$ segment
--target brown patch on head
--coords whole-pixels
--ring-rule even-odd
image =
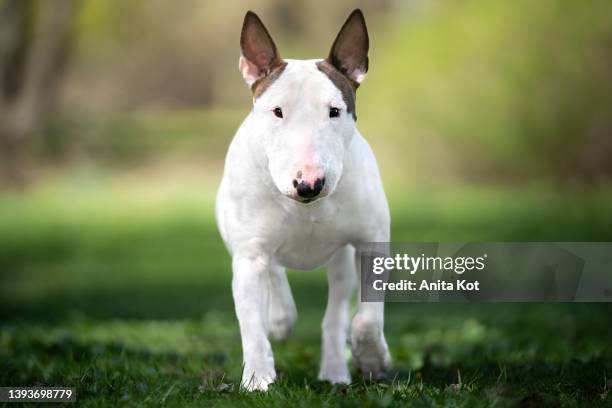
[[[273,68],[271,70],[267,75],[262,77],[258,79],[251,85],[251,89],[253,93],[253,98],[256,99],[262,95],[269,87],[273,83],[278,79],[283,72],[286,66],[287,66],[287,62],[281,60],[280,64]]]
[[[340,91],[347,108],[347,113],[351,113],[355,120],[357,119],[355,110],[356,94],[356,89],[358,88],[359,84],[343,74],[331,64],[327,59],[316,63],[318,69],[328,77],[331,81]]]

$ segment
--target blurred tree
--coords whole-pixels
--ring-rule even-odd
[[[58,80],[63,72],[71,50],[73,20],[77,6],[77,0],[58,0],[51,2],[40,0],[0,0],[0,179],[12,185],[22,185],[27,179],[22,162],[25,152],[43,125],[46,115],[54,105]]]
[[[558,0],[519,0],[511,2],[475,0],[424,2],[429,6],[405,14],[397,13],[395,22],[389,21],[390,29],[372,50],[379,53],[373,58],[367,85],[360,89],[361,124],[375,124],[368,133],[379,132],[393,138],[393,145],[415,153],[406,173],[469,178],[491,181],[518,181],[544,178],[566,182],[608,183],[612,178],[612,46],[612,2],[605,0],[578,2]],[[375,122],[367,122],[369,116],[376,118]]]

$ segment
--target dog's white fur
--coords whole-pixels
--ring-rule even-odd
[[[322,351],[319,379],[337,383],[350,383],[351,378],[344,352],[349,328],[353,362],[358,371],[369,377],[378,378],[388,365],[390,357],[383,333],[384,304],[361,302],[351,323],[349,316],[349,304],[358,276],[354,247],[360,243],[390,241],[390,218],[386,199],[373,151],[357,129],[338,88],[316,65],[318,60],[284,60],[288,63],[281,75],[254,103],[253,109],[237,132],[229,148],[223,178],[217,195],[216,216],[219,230],[232,256],[233,281],[232,290],[241,333],[244,362],[242,386],[249,390],[266,390],[276,377],[270,338],[284,339],[290,334],[297,317],[296,308],[285,272],[285,267],[304,270],[327,266],[329,297],[322,327]],[[301,202],[292,183],[299,170],[307,181],[325,176],[326,183],[318,199],[309,203]],[[252,72],[242,57],[240,65],[246,81],[253,83]],[[341,113],[339,118],[329,118],[329,106],[339,107]],[[282,106],[283,118],[276,117],[271,110]],[[356,72],[356,79],[362,79],[365,72]]]

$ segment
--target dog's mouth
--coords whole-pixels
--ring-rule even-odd
[[[319,200],[319,199],[323,198],[323,196],[319,196],[311,198],[304,198],[297,196],[289,196],[291,199],[301,204],[309,204]]]
[[[292,194],[291,195],[287,195],[285,196],[296,202],[302,204],[307,205],[319,201],[327,196],[327,192],[322,192],[322,193],[315,197],[311,197],[307,198]]]

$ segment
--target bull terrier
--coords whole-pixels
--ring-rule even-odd
[[[390,218],[388,206],[375,157],[369,145],[356,128],[356,90],[367,72],[369,39],[363,13],[358,9],[353,11],[340,30],[326,59],[301,60],[281,59],[271,36],[257,15],[249,10],[245,16],[240,38],[241,52],[238,68],[253,94],[253,108],[236,133],[228,149],[223,176],[216,200],[216,218],[219,231],[232,257],[232,291],[242,340],[243,362],[242,387],[248,390],[267,390],[276,375],[270,339],[286,339],[291,332],[298,315],[284,268],[307,270],[326,266],[329,286],[327,306],[322,324],[322,346],[319,379],[335,383],[351,383],[351,377],[344,351],[349,337],[353,364],[357,371],[369,378],[381,378],[391,358],[383,332],[384,303],[359,302],[356,314],[350,319],[350,301],[356,285],[360,261],[355,248],[361,243],[390,241]]]

